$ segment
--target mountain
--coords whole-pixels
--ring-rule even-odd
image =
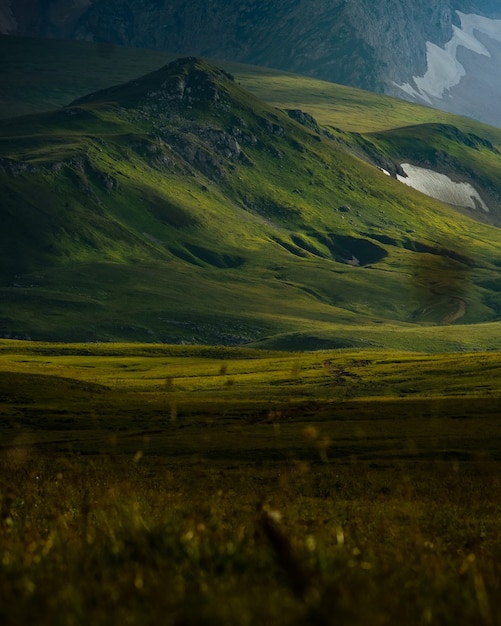
[[[25,0],[15,3],[10,0],[0,0],[0,33],[80,39],[102,42],[104,55],[107,45],[115,44],[164,50],[177,54],[191,54],[282,69],[422,103],[501,126],[499,107],[501,69],[501,8],[496,0],[401,0],[391,3],[376,3],[365,0],[348,1],[342,0],[274,0],[264,3],[247,0],[237,3],[214,0],[207,2],[193,0],[74,0],[69,8],[65,0]]]
[[[56,111],[0,121],[0,332],[3,336],[71,340],[135,340],[232,344],[249,343],[294,347],[373,345],[455,347],[479,340],[471,325],[496,322],[501,311],[499,230],[501,202],[498,198],[501,142],[491,128],[477,125],[479,135],[453,125],[433,125],[360,133],[322,125],[301,109],[280,110],[261,101],[240,86],[231,74],[199,59],[183,57],[146,76],[87,95]],[[415,182],[424,174],[441,173],[448,181],[441,190],[462,184],[461,202],[449,191],[448,199],[463,206],[453,207],[416,191],[400,181]],[[470,324],[467,337],[450,325]],[[491,330],[485,343],[494,346]]]

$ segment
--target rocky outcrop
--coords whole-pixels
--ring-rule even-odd
[[[265,150],[272,150],[272,146],[267,146],[271,138],[285,138],[285,128],[263,116],[258,116],[252,121],[253,128],[236,113],[235,102],[230,91],[236,86],[233,75],[192,57],[178,59],[163,68],[134,81],[90,94],[76,101],[62,111],[62,115],[77,116],[90,115],[84,108],[85,104],[105,103],[133,122],[147,123],[151,132],[151,139],[130,141],[129,146],[152,167],[163,170],[191,172],[198,170],[212,180],[224,179],[236,160],[248,166],[253,165],[244,150],[247,146],[260,147]],[[211,111],[220,125],[209,123]],[[256,135],[262,136],[260,142]]]

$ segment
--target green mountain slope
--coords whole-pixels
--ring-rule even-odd
[[[62,110],[0,122],[0,207],[3,226],[0,236],[0,335],[67,340],[141,339],[145,340],[232,343],[258,342],[303,347],[322,345],[399,345],[420,346],[428,324],[472,324],[497,321],[500,309],[498,280],[501,264],[498,230],[424,195],[383,174],[377,166],[397,167],[403,154],[400,142],[391,143],[391,132],[371,137],[320,127],[313,118],[296,110],[287,113],[270,106],[243,89],[229,74],[197,59],[182,59],[137,80],[89,95]],[[491,184],[500,159],[492,142],[485,161],[479,160],[475,175]],[[457,334],[438,340],[437,346],[458,347]],[[493,335],[475,335],[483,346]]]

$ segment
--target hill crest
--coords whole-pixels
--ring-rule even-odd
[[[101,102],[114,102],[127,107],[134,107],[152,103],[187,107],[198,106],[223,106],[222,100],[227,92],[225,85],[229,82],[234,82],[234,77],[229,73],[196,57],[182,57],[153,72],[124,84],[98,91],[73,101],[69,106]]]

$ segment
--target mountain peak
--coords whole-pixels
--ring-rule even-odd
[[[160,70],[158,76],[166,75],[158,90],[148,93],[149,98],[159,97],[185,104],[189,106],[198,105],[213,105],[219,102],[226,82],[235,80],[232,75],[195,57],[187,57],[176,60]],[[157,77],[155,73],[150,75],[152,79]]]
[[[184,57],[176,60],[153,72],[135,80],[88,95],[71,103],[70,106],[103,102],[115,102],[130,109],[154,101],[172,105],[188,107],[204,107],[218,105],[221,101],[230,83],[234,82],[234,77],[229,73],[216,67],[201,59],[194,57]]]

